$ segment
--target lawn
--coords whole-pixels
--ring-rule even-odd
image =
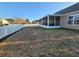
[[[55,56],[59,57],[63,57],[67,56],[68,57],[72,56],[74,57],[78,56],[79,58],[79,31],[66,29],[61,28],[59,29],[46,29],[38,27],[27,27],[18,32],[13,34],[14,35],[12,35],[8,37],[2,42],[0,44],[0,56],[20,57],[28,57],[26,56],[31,57],[57,57]]]

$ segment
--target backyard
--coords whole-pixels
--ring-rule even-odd
[[[17,57],[21,57],[23,56],[28,57],[26,56],[31,57],[56,57],[56,56],[60,57],[69,56],[67,57],[74,56],[72,57],[77,56],[79,56],[79,31],[75,30],[65,29],[62,28],[58,29],[46,29],[39,27],[26,27],[21,30],[6,38],[3,39],[5,39],[4,41],[0,43],[0,56],[7,56],[14,57],[12,56]]]

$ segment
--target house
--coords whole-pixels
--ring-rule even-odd
[[[15,24],[15,20],[10,18],[11,19],[4,19],[9,22],[9,25],[11,25]]]
[[[7,25],[13,25],[14,24],[14,20],[12,19],[6,19],[0,18],[0,26]]]
[[[15,24],[20,24],[24,25],[25,24],[29,24],[29,21],[21,18],[16,18],[15,20]]]
[[[79,29],[79,3],[77,3],[64,9],[57,12],[52,15],[48,15],[40,19],[39,22],[40,26],[46,28],[60,28],[60,27],[74,29]]]
[[[6,20],[1,18],[0,21],[0,26],[7,25],[9,25],[9,22]]]

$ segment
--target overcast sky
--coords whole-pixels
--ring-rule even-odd
[[[11,18],[18,17],[23,18],[27,18],[31,20],[37,20],[42,17],[49,14],[52,14],[62,9],[67,7],[76,3],[77,2],[0,2],[0,18]]]

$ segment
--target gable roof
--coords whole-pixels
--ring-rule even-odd
[[[79,11],[79,2],[75,4],[66,8],[55,13],[56,14],[65,14],[76,11]]]

